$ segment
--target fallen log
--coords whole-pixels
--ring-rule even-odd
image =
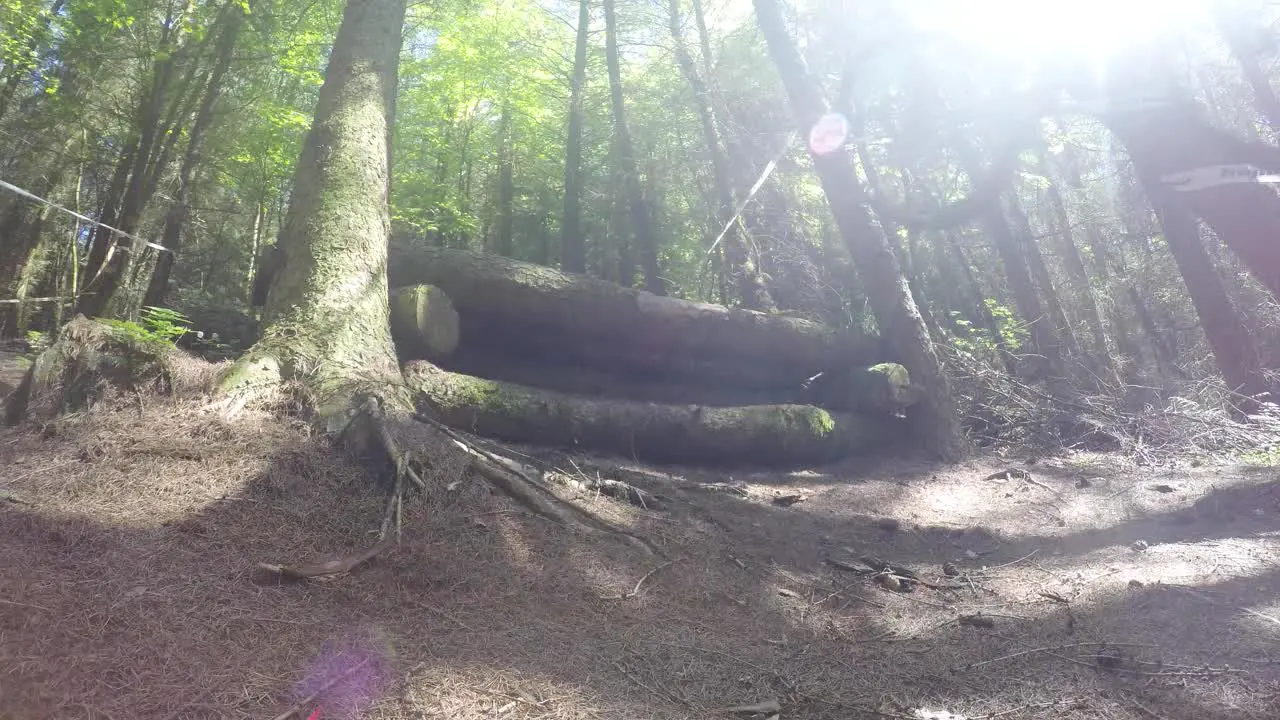
[[[498,256],[429,246],[402,239],[391,246],[388,270],[391,288],[427,283],[445,290],[462,318],[464,343],[500,342],[505,349],[528,346],[550,357],[564,357],[583,349],[596,355],[582,363],[600,367],[605,361],[632,368],[668,369],[676,362],[688,364],[705,377],[760,366],[750,377],[789,375],[799,382],[823,370],[869,365],[887,359],[879,339],[797,318],[662,297],[587,276],[567,274],[553,269]]]
[[[404,366],[405,381],[415,394],[420,411],[452,427],[500,440],[609,452],[643,461],[782,466],[806,466],[884,448],[906,433],[896,419],[830,412],[807,405],[763,405],[721,408],[588,398],[452,373],[420,360]]]
[[[397,288],[390,292],[390,313],[392,334],[401,356],[419,357],[433,359],[448,357],[457,349],[460,338],[460,323],[458,314],[447,294],[438,288],[428,285],[416,285]]]
[[[917,388],[910,385],[905,367],[891,363],[824,374],[807,385],[802,381],[787,383],[788,378],[767,378],[758,383],[740,383],[735,376],[699,378],[675,372],[647,372],[621,371],[575,363],[547,361],[520,355],[501,355],[493,350],[477,351],[465,345],[452,355],[438,360],[431,355],[401,356],[403,360],[416,359],[433,360],[442,369],[490,380],[501,381],[579,395],[648,402],[722,407],[779,404],[808,404],[829,410],[896,413],[913,404],[918,396]]]

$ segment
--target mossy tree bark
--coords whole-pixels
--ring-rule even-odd
[[[400,374],[390,332],[386,264],[389,233],[389,143],[406,0],[348,0],[321,91],[314,119],[295,172],[292,200],[279,241],[280,266],[267,296],[262,337],[223,384],[226,389],[257,380],[294,379],[313,394],[320,416],[337,420],[360,393],[371,392],[405,407],[396,390]]]
[[[646,461],[799,466],[829,461],[883,447],[903,433],[892,418],[833,413],[808,405],[761,405],[721,408],[589,398],[450,373],[422,361],[405,365],[405,381],[415,392],[419,408],[452,427],[498,439],[609,452]]]

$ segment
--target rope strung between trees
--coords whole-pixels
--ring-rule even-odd
[[[22,197],[38,202],[47,206],[64,212],[92,225],[106,229],[116,234],[133,240],[135,243],[161,251],[172,252],[172,251],[158,244],[92,219],[56,203],[38,196],[0,179],[0,186]]]

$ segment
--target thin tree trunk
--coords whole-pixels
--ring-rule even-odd
[[[179,186],[177,196],[165,219],[161,243],[168,251],[160,251],[143,300],[143,306],[161,306],[169,290],[169,281],[176,254],[181,248],[182,231],[188,215],[192,194],[193,177],[202,159],[201,153],[206,133],[212,122],[223,79],[230,65],[244,17],[243,12],[235,2],[223,7],[222,27],[217,46],[217,58],[191,129],[187,148],[179,172]]]
[[[589,0],[580,0],[575,49],[575,57],[571,85],[565,168],[564,193],[564,209],[561,232],[561,268],[568,272],[586,273],[586,258],[585,241],[581,230],[582,158],[582,138],[585,112],[583,102],[585,88],[590,16]]]
[[[666,295],[666,283],[661,275],[658,257],[658,245],[653,224],[650,204],[645,197],[633,144],[626,117],[626,111],[621,77],[615,0],[602,0],[606,24],[606,59],[610,84],[611,108],[621,170],[624,174],[625,190],[632,222],[635,249],[644,274],[644,286],[647,291],[659,295]]]
[[[713,54],[710,42],[710,37],[704,11],[703,0],[691,0],[691,4],[698,34],[702,65],[702,72],[708,86],[713,86]]]
[[[1230,389],[1246,397],[1253,397],[1269,389],[1262,372],[1257,348],[1239,313],[1232,303],[1199,234],[1199,229],[1194,218],[1174,204],[1157,205],[1157,214],[1164,229],[1165,239],[1184,280],[1220,372]],[[1246,401],[1238,404],[1243,411],[1250,412],[1257,404]]]
[[[1054,327],[1062,347],[1070,354],[1078,354],[1079,348],[1073,330],[1062,303],[1027,215],[1015,197],[1009,200],[1009,211],[1015,220],[1016,236],[1022,246],[1034,279]]]
[[[885,233],[906,276],[909,288],[926,326],[934,337],[941,337],[941,331],[928,308],[928,299],[925,295],[916,270],[916,266],[912,254],[904,251],[901,240],[905,230],[888,218],[880,217],[879,222]],[[856,152],[866,177],[869,189],[875,194],[880,194],[883,188],[878,169],[865,142],[860,139],[865,135],[863,114],[857,108],[853,108],[852,132],[859,141],[855,143]],[[912,237],[909,241],[914,245],[915,241]]]
[[[496,248],[497,254],[507,257],[514,257],[514,163],[511,133],[512,120],[510,102],[504,103],[498,131],[500,136],[499,143],[498,214],[499,215]]]
[[[704,142],[710,156],[719,230],[726,227],[732,219],[737,205],[734,195],[729,165],[718,131],[712,100],[707,85],[699,74],[686,43],[682,26],[680,0],[669,0],[668,28],[674,41],[677,61],[693,92],[695,108],[699,116]],[[723,235],[724,254],[730,276],[741,295],[743,306],[753,310],[774,311],[776,307],[741,235],[742,227],[741,222],[734,222]]]
[[[1027,324],[1032,349],[1044,358],[1047,367],[1038,367],[1033,375],[1046,370],[1053,373],[1061,372],[1061,357],[1060,342],[1052,319],[1046,314],[1036,289],[1025,245],[1014,233],[1004,212],[999,195],[993,195],[984,201],[979,212],[980,221],[1000,257],[1018,313]],[[975,148],[965,139],[957,137],[957,152],[962,167],[970,178],[978,178],[980,163]]]
[[[1093,294],[1091,281],[1082,257],[1074,240],[1070,220],[1063,197],[1042,153],[1038,159],[1038,172],[1050,180],[1046,194],[1057,228],[1053,235],[1058,241],[1058,248],[1073,294],[1092,336],[1092,356],[1096,359],[1098,367],[1112,369],[1105,331],[1099,310]]]
[[[863,188],[859,185],[851,158],[842,147],[826,154],[810,153],[838,228],[857,267],[880,331],[891,351],[926,392],[913,415],[921,441],[930,451],[945,459],[956,459],[964,453],[965,444],[951,387],[893,251],[885,237],[872,225]],[[807,137],[809,131],[829,110],[788,32],[778,0],[753,0],[759,25],[786,91],[802,136]]]
[[[134,233],[149,199],[148,192],[152,187],[149,178],[157,172],[152,163],[163,156],[163,152],[156,154],[163,136],[162,115],[166,98],[170,97],[175,71],[176,57],[172,41],[175,33],[172,28],[181,20],[172,15],[166,21],[166,33],[159,45],[170,53],[153,67],[151,87],[143,98],[136,118],[138,133],[127,182],[120,204],[116,227],[126,233]],[[95,270],[96,280],[91,281],[77,307],[77,312],[92,317],[104,314],[127,274],[133,260],[133,255],[141,250],[134,242],[120,237],[115,254]]]

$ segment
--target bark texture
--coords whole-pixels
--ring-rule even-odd
[[[393,395],[399,369],[390,333],[387,278],[389,142],[405,7],[405,0],[348,0],[320,93],[314,120],[297,165],[290,208],[279,241],[280,262],[263,309],[264,335],[223,386],[279,375],[301,379],[314,395],[319,414],[330,417],[350,409],[355,394],[367,389],[386,397]]]
[[[772,405],[720,408],[592,399],[450,373],[424,362],[411,362],[404,369],[405,378],[421,410],[458,429],[498,439],[614,453],[644,461],[785,466],[801,466],[834,460],[885,446],[903,432],[895,423],[853,415],[833,413],[805,405]]]
[[[450,300],[444,292],[428,284],[394,289],[391,294],[391,331],[401,356],[416,357],[436,360],[450,356],[457,348],[460,335],[459,317]]]
[[[391,249],[390,284],[394,287],[427,283],[445,290],[461,316],[463,344],[474,347],[486,345],[507,356],[518,349],[552,360],[571,358],[586,365],[653,372],[685,368],[687,374],[769,384],[798,383],[818,373],[896,359],[883,353],[878,340],[805,320],[662,297],[592,278],[567,274],[548,268],[495,256],[398,241]]]

